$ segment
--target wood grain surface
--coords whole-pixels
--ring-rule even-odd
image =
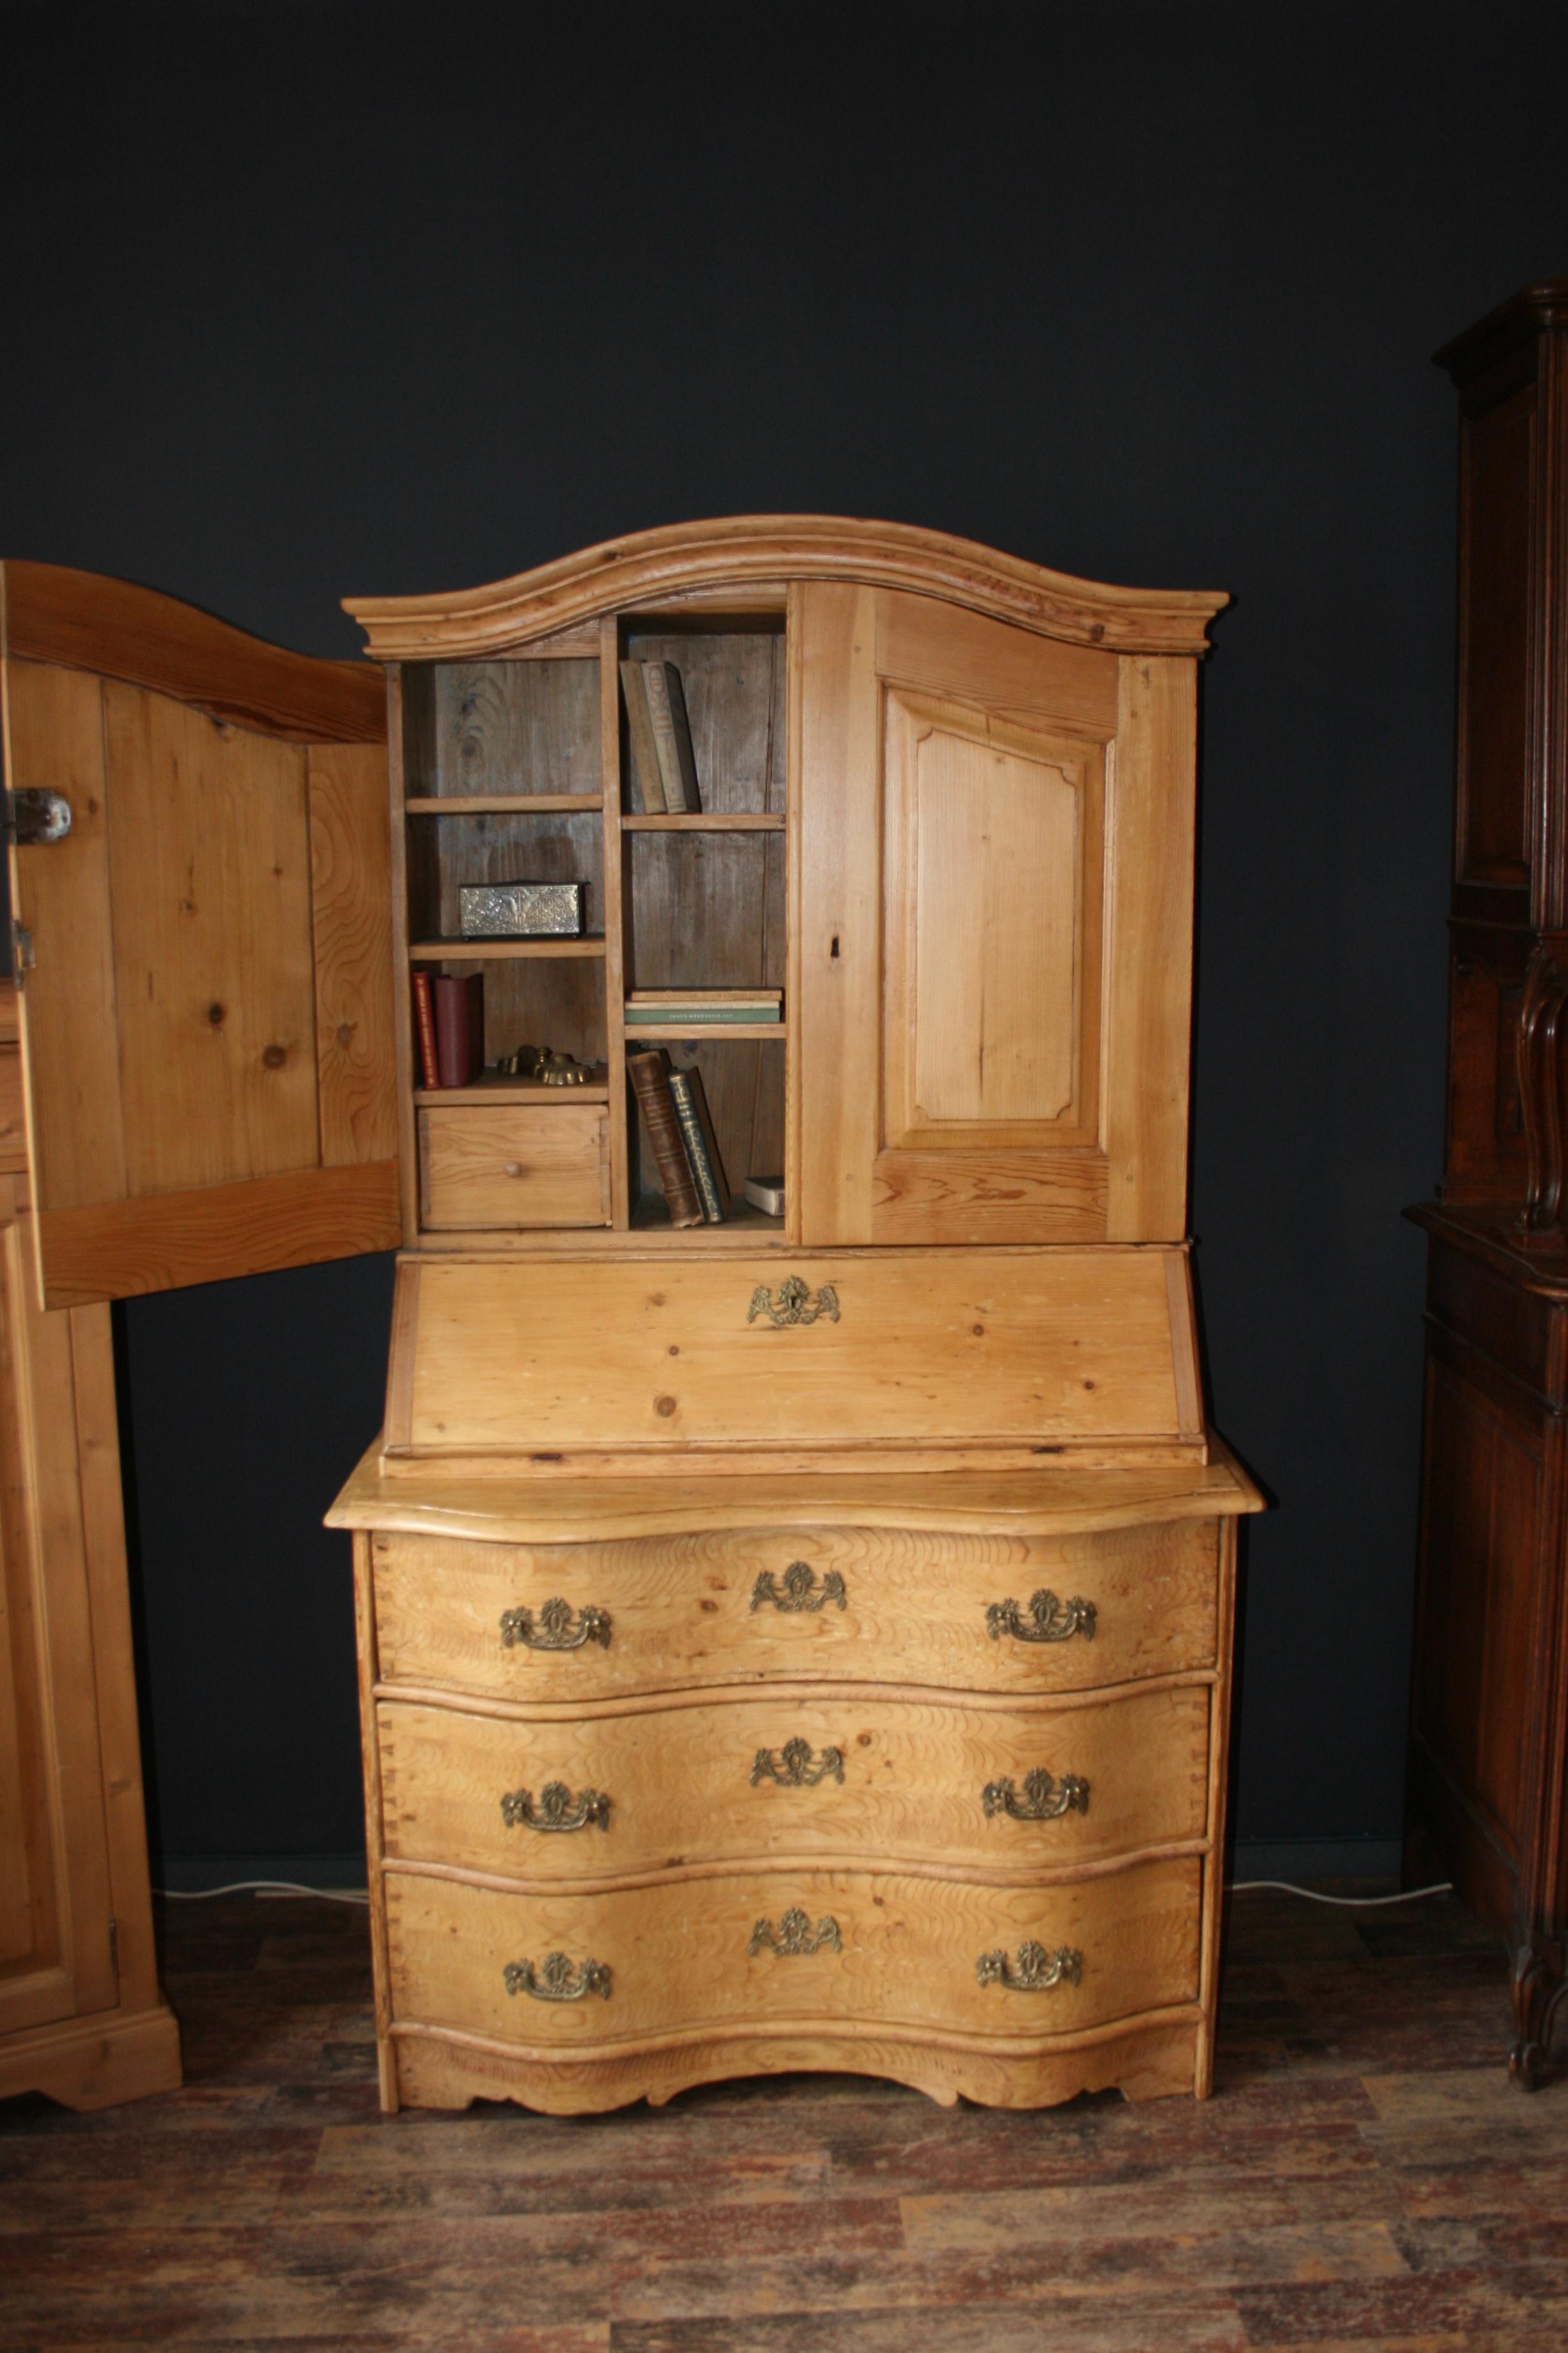
[[[984,1876],[1046,1876],[1116,1855],[1206,1835],[1210,1690],[1203,1683],[1137,1691],[1074,1706],[859,1691],[833,1694],[813,1683],[741,1699],[719,1695],[608,1709],[587,1704],[569,1715],[481,1715],[428,1704],[383,1703],[377,1708],[383,1815],[388,1855],[543,1883],[590,1880],[766,1856],[946,1865]],[[537,1820],[542,1790],[553,1781],[605,1798],[605,1822],[562,1833],[506,1818],[502,1799],[526,1788]],[[1003,1775],[1022,1804],[1027,1775],[1043,1768],[1058,1785],[1068,1775],[1086,1784],[1082,1801],[1051,1820],[1018,1820],[984,1794]],[[794,1741],[810,1751],[795,1781],[785,1748]]]
[[[1139,1677],[1206,1669],[1215,1662],[1215,1523],[1198,1521],[1055,1537],[941,1535],[844,1527],[676,1535],[587,1546],[515,1546],[385,1533],[373,1538],[380,1671],[383,1686],[434,1686],[505,1700],[584,1702],[622,1694],[778,1679],[917,1683],[1013,1694],[1093,1689]],[[503,1643],[501,1614],[519,1606],[537,1610],[553,1596],[610,1611],[611,1639],[563,1652]],[[1095,1605],[1095,1636],[1037,1643],[989,1634],[987,1607],[1014,1598],[1026,1615],[1032,1595],[1042,1588]],[[781,1582],[797,1558],[808,1564],[819,1596],[830,1574],[841,1579],[845,1605],[795,1610],[752,1605],[759,1577]]]
[[[493,1227],[608,1223],[610,1208],[607,1112],[602,1104],[580,1104],[567,1098],[530,1106],[425,1108],[417,1115],[420,1156],[421,1215],[426,1227],[469,1229]]]
[[[390,1865],[384,1879],[395,2027],[405,2019],[549,2052],[563,2050],[603,2054],[643,2033],[700,2040],[704,2027],[809,2026],[816,2020],[921,2030],[950,2043],[968,2034],[1033,2042],[1196,2000],[1198,1861],[1176,1858],[1053,1887],[966,1884],[961,1881],[788,1866],[607,1892],[517,1892]],[[979,1956],[1029,1941],[1081,1953],[1081,1977],[1036,1992],[978,1980]],[[554,2001],[508,1993],[505,1967],[526,1958],[539,1968],[554,1949],[609,1970],[608,1995]],[[776,1929],[792,1906],[805,1912],[815,1934],[826,1919],[837,1923],[837,1943],[794,1955],[752,1947],[759,1920]]]
[[[1163,1257],[1157,1252],[916,1253],[884,1250],[859,1255],[803,1251],[788,1261],[682,1261],[651,1272],[587,1258],[542,1286],[524,1265],[429,1260],[419,1271],[410,1427],[387,1440],[426,1451],[641,1448],[734,1444],[866,1448],[879,1441],[1199,1440],[1179,1425],[1173,1352],[1193,1346],[1191,1330],[1173,1331]],[[816,1295],[830,1286],[838,1310],[782,1329],[753,1301],[793,1273]]]

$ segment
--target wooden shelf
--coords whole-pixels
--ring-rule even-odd
[[[720,1238],[743,1235],[756,1240],[783,1238],[784,1219],[762,1213],[742,1196],[731,1197],[729,1216],[721,1223],[677,1229],[669,1223],[668,1206],[662,1196],[647,1196],[636,1206],[626,1240],[680,1249],[700,1249]]]
[[[406,797],[405,804],[405,815],[462,816],[479,814],[537,815],[601,811],[604,806],[602,795],[517,795],[503,796],[422,796]]]
[[[416,1106],[425,1107],[472,1104],[502,1105],[605,1103],[609,1099],[607,1079],[602,1076],[574,1087],[549,1084],[534,1078],[487,1073],[483,1079],[469,1086],[432,1089],[416,1087],[413,1099]],[[595,1066],[603,1073],[604,1064]]]
[[[622,1029],[626,1037],[662,1043],[696,1039],[783,1040],[787,1037],[787,1022],[768,1023],[716,1022],[645,1023],[625,1018]]]
[[[606,950],[603,935],[593,937],[577,937],[448,939],[412,943],[407,953],[413,962],[464,962],[489,959],[535,957],[556,958],[581,957],[604,958]]]
[[[742,814],[707,814],[700,812],[673,814],[622,814],[622,830],[637,832],[671,832],[683,831],[783,833],[786,825],[784,813]]]

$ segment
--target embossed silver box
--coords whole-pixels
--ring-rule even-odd
[[[584,884],[575,881],[512,881],[459,886],[459,930],[464,938],[575,936],[583,934],[584,915]]]

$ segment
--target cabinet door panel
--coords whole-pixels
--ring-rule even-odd
[[[7,781],[65,794],[73,823],[64,839],[12,849],[14,912],[28,936],[22,992],[24,1051],[42,1296],[53,1307],[395,1245],[397,1238],[387,818],[381,681],[367,670],[287,654],[152,593],[40,565],[5,567]]]
[[[797,1238],[804,1243],[1176,1240],[1184,1233],[1187,997],[1191,962],[1194,664],[1187,657],[1119,656],[1053,640],[916,596],[807,583],[793,592],[791,649],[797,827],[789,1006],[797,1057]]]

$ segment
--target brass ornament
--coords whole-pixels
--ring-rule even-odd
[[[797,1907],[791,1907],[783,1916],[776,1931],[767,1918],[758,1920],[753,1926],[748,1948],[749,1957],[765,1948],[781,1957],[810,1956],[823,1949],[842,1950],[838,1924],[832,1915],[824,1915],[813,1932],[808,1914]]]
[[[552,1086],[575,1086],[589,1083],[595,1076],[595,1068],[563,1050],[523,1045],[509,1055],[500,1058],[494,1068],[504,1076],[534,1078],[541,1083]]]
[[[570,1832],[596,1824],[605,1832],[609,1827],[610,1798],[590,1788],[574,1796],[566,1784],[554,1780],[542,1787],[537,1804],[528,1788],[504,1794],[500,1801],[504,1822],[509,1827],[521,1827],[542,1832]]]
[[[1016,1963],[1011,1963],[1005,1950],[994,1950],[978,1957],[975,1972],[981,1988],[995,1982],[1010,1989],[1030,1992],[1047,1990],[1064,1982],[1079,1985],[1081,1977],[1082,1953],[1064,1946],[1052,1953],[1032,1939],[1019,1946]]]
[[[1068,1773],[1058,1781],[1043,1767],[1035,1767],[1026,1775],[1021,1799],[1010,1777],[1002,1777],[985,1785],[982,1792],[982,1804],[987,1819],[1002,1813],[1020,1820],[1039,1821],[1057,1820],[1071,1810],[1088,1814],[1089,1786],[1086,1778]]]
[[[814,1296],[808,1285],[798,1276],[791,1275],[780,1284],[776,1301],[767,1285],[757,1285],[752,1296],[746,1319],[749,1325],[760,1315],[765,1315],[775,1327],[810,1325],[822,1316],[836,1324],[840,1320],[839,1303],[834,1286],[825,1283]]]
[[[608,1966],[590,1958],[574,1965],[563,1952],[550,1952],[537,1972],[532,1961],[525,1960],[506,1964],[502,1976],[509,1996],[523,1993],[542,2001],[559,2002],[577,2001],[595,1993],[607,2000],[611,1991],[611,1971]]]
[[[813,1568],[803,1561],[795,1561],[784,1569],[782,1588],[770,1570],[760,1573],[753,1586],[749,1608],[753,1611],[767,1603],[784,1612],[817,1612],[830,1604],[843,1610],[847,1606],[847,1589],[841,1574],[836,1570],[826,1572],[818,1588]]]
[[[521,1645],[536,1651],[563,1651],[576,1650],[590,1641],[609,1648],[612,1620],[607,1611],[594,1605],[585,1606],[574,1622],[574,1611],[563,1599],[553,1596],[543,1604],[537,1616],[522,1605],[502,1612],[500,1623],[503,1647]]]
[[[1042,1588],[1031,1596],[1026,1621],[1016,1601],[1011,1598],[986,1607],[987,1630],[994,1641],[1005,1633],[1026,1642],[1058,1642],[1079,1634],[1091,1641],[1096,1631],[1097,1606],[1078,1597],[1062,1603],[1053,1592]]]
[[[836,1746],[826,1747],[814,1763],[811,1745],[803,1738],[795,1737],[786,1742],[779,1755],[764,1747],[757,1750],[749,1778],[753,1788],[767,1779],[784,1787],[814,1786],[829,1778],[844,1783],[843,1753]]]

